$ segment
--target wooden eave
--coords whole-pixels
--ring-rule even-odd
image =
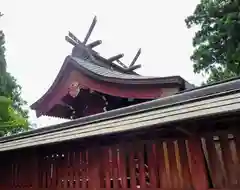
[[[67,80],[69,75],[72,71],[76,71],[88,77],[97,81],[110,83],[118,85],[129,85],[133,86],[137,88],[141,88],[143,86],[149,86],[150,88],[158,86],[158,88],[172,86],[178,87],[181,89],[185,89],[185,80],[178,76],[164,77],[144,77],[139,75],[127,74],[109,70],[109,69],[96,65],[94,63],[71,56],[67,56],[58,74],[53,83],[45,94],[41,98],[31,105],[31,109],[38,109],[38,107],[43,102],[48,100],[50,95],[53,97],[57,88],[61,88],[61,84],[63,84]]]

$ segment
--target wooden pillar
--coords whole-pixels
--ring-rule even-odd
[[[188,140],[188,145],[190,160],[191,173],[194,190],[207,190],[208,188],[208,181],[205,163],[204,158],[204,154],[202,149],[201,140],[200,138],[196,137]]]

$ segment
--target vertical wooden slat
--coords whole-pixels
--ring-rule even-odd
[[[83,167],[82,172],[82,188],[88,188],[88,150],[86,149],[84,149],[82,153],[83,153],[82,156],[82,161],[83,165],[82,169]]]
[[[37,177],[38,183],[37,182],[38,185],[37,186],[39,187],[37,188],[42,188],[42,157],[40,156],[40,152],[39,150],[37,155],[38,159],[38,179]]]
[[[155,142],[151,141],[146,144],[147,158],[149,171],[150,187],[151,188],[157,188],[157,179],[156,181],[157,175],[157,170],[156,159],[156,155],[154,153],[155,148],[156,148],[154,143]]]
[[[16,157],[16,163],[17,167],[16,167],[15,182],[15,187],[19,187],[19,175],[20,165],[19,158],[17,153],[16,152],[14,156]]]
[[[100,184],[100,188],[105,188],[105,165],[104,167],[105,162],[104,157],[105,151],[104,147],[101,146],[99,149],[99,161],[98,159],[99,163],[99,175],[100,179],[99,180]]]
[[[229,146],[232,158],[232,164],[231,168],[233,180],[232,183],[232,187],[234,188],[238,187],[239,188],[239,173],[238,175],[239,171],[240,167],[239,167],[240,165],[238,163],[237,153],[235,140],[234,141],[234,137],[232,134],[232,137],[228,139],[229,141]]]
[[[60,158],[59,154],[59,150],[57,149],[56,153],[55,151],[54,167],[54,175],[53,176],[54,186],[56,190],[58,188],[59,178],[59,170],[58,172],[59,168],[59,158]]]
[[[62,188],[68,188],[68,179],[69,181],[68,173],[69,167],[68,169],[69,165],[69,154],[67,148],[68,147],[64,147],[63,156],[64,154],[63,161],[63,166],[62,175],[63,173],[62,178]]]
[[[235,141],[237,154],[239,165],[240,163],[240,134],[236,134],[234,139]]]
[[[81,150],[80,155],[80,176],[79,174],[80,178],[80,181],[79,179],[80,185],[79,183],[80,188],[83,188],[84,184],[83,186],[84,172],[84,152],[85,151]]]
[[[17,157],[14,158],[16,158],[15,162],[15,166],[14,177],[14,187],[17,187],[18,185],[18,175],[19,169],[19,165]]]
[[[69,178],[70,182],[69,184],[69,188],[74,188],[74,178],[75,180],[74,176],[74,172],[75,168],[74,169],[75,154],[75,147],[74,147],[72,149],[71,147],[69,154],[70,152],[70,161],[69,165],[70,163],[69,174]]]
[[[205,137],[206,148],[208,155],[208,162],[210,169],[210,173],[212,180],[212,181],[214,188],[222,188],[224,187],[223,180],[224,182],[224,178],[223,171],[221,169],[219,157],[217,153],[214,141],[212,137],[207,137],[206,139]]]
[[[177,166],[175,150],[174,143],[173,141],[167,141],[168,158],[169,160],[170,176],[171,186],[173,189],[178,188],[179,188],[180,185],[179,180],[179,175]]]
[[[234,168],[232,166],[234,165],[233,162],[232,156],[229,144],[228,137],[227,135],[223,135],[219,136],[219,137],[222,154],[223,162],[226,173],[226,185],[227,187],[231,187],[234,183],[234,178],[232,170],[234,170]]]
[[[48,175],[47,183],[47,187],[50,188],[52,184],[51,173],[51,165],[52,157],[51,153],[48,153],[47,166],[47,177]]]
[[[236,148],[237,157],[238,163],[238,168],[237,166],[238,172],[238,184],[240,187],[240,136],[237,132],[234,139],[235,140]]]
[[[58,175],[57,184],[57,189],[61,190],[60,189],[62,188],[63,184],[63,178],[64,174],[63,176],[64,168],[64,159],[63,154],[64,154],[62,150],[60,150],[58,156],[59,154],[57,165],[57,177]]]
[[[164,154],[163,143],[162,141],[157,141],[156,144],[156,152],[158,168],[160,184],[160,188],[166,189],[169,188],[167,173],[166,167]]]
[[[99,156],[100,156],[100,148],[97,146],[93,147],[92,146],[89,150],[89,160],[88,158],[89,164],[89,188],[92,189],[99,189],[100,187],[99,170],[99,160],[95,159]]]
[[[39,157],[37,149],[35,149],[31,152],[33,153],[32,157],[33,161],[33,167],[31,169],[34,171],[36,171],[32,173],[31,171],[31,175],[33,175],[32,188],[34,189],[38,189],[39,187],[38,178],[39,180]]]
[[[137,154],[138,163],[139,173],[139,178],[140,188],[146,188],[146,184],[145,169],[144,154],[144,146],[143,142],[139,141],[141,142],[136,143],[135,148],[136,146]]]
[[[22,167],[21,166],[21,162],[20,157],[18,151],[16,154],[17,162],[18,168],[17,166],[16,180],[16,187],[18,187],[19,189],[21,182],[21,177],[20,172]]]
[[[120,175],[121,183],[122,188],[125,189],[127,188],[127,173],[126,168],[128,167],[128,163],[126,161],[126,150],[125,150],[127,146],[123,143],[119,148],[120,159],[119,161],[120,165],[119,168],[120,172],[119,170]]]
[[[115,145],[111,147],[112,153],[112,167],[113,171],[112,169],[113,173],[112,175],[113,181],[113,187],[114,189],[118,189],[119,188],[118,183],[118,172],[117,157],[117,146]]]
[[[51,152],[49,156],[50,157],[49,160],[49,169],[48,167],[49,173],[49,188],[54,189],[55,187],[54,172],[54,152]]]
[[[208,180],[205,166],[204,155],[202,149],[201,141],[200,139],[196,137],[194,139],[192,136],[192,138],[188,140],[188,146],[190,159],[191,171],[192,180],[194,189],[197,190],[207,190],[208,188]]]
[[[43,188],[47,188],[46,184],[47,186],[47,176],[46,169],[47,167],[46,162],[46,158],[43,152],[41,152],[42,154],[41,153],[42,161],[42,169],[41,167],[42,173],[42,186]]]
[[[135,189],[137,188],[136,173],[136,167],[135,160],[134,156],[135,158],[134,146],[131,144],[129,144],[127,148],[129,157],[129,161],[130,177],[130,181],[131,189]]]
[[[75,172],[75,178],[76,182],[75,183],[75,187],[76,189],[80,188],[80,150],[78,147],[75,151],[75,158],[74,162]]]
[[[70,174],[71,176],[70,171],[71,173],[70,164],[70,159],[71,155],[70,151],[68,147],[66,147],[66,170],[64,174],[65,178],[64,176],[65,180],[65,187],[68,188],[70,187],[70,182],[71,178]]]
[[[183,140],[178,140],[178,144],[179,152],[180,162],[182,177],[182,188],[185,189],[192,189],[192,183],[190,171],[188,159],[186,145],[185,140],[181,139]]]
[[[105,175],[105,185],[106,187],[104,188],[109,189],[111,188],[110,177],[110,166],[109,153],[110,149],[109,151],[109,147],[104,147],[104,152],[105,152],[103,156],[104,157],[104,161]]]
[[[25,165],[26,151],[22,151],[21,155],[21,157],[19,152],[19,160],[21,164],[20,177],[20,188],[24,188],[25,184],[25,180],[27,172],[27,170],[25,170],[24,165]]]

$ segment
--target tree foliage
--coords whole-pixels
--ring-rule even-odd
[[[195,33],[193,40],[194,51],[191,57],[194,63],[194,73],[203,73],[208,74],[209,77],[207,82],[209,83],[240,75],[240,7],[240,0],[202,0],[196,7],[194,12],[191,16],[187,17],[185,21],[188,28],[193,28],[191,27],[196,26],[200,29]]]
[[[3,96],[0,96],[0,136],[5,136],[3,135],[11,134],[26,130],[28,129],[28,124],[27,120],[23,117],[11,106],[12,102],[11,100]]]
[[[26,103],[21,97],[21,87],[17,82],[15,78],[8,72],[7,71],[7,65],[5,57],[5,46],[4,48],[5,41],[5,37],[3,31],[0,31],[0,136],[4,136],[2,135],[17,133],[29,129],[29,124],[27,120],[28,118],[28,112],[22,108]],[[0,14],[0,18],[2,16],[1,12]]]

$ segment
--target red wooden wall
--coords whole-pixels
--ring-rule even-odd
[[[1,190],[50,190],[105,189],[143,189],[166,190],[170,189],[183,190],[194,189],[194,190],[217,189],[221,190],[225,189],[240,189],[240,139],[235,136],[222,135],[217,137],[208,137],[203,139],[195,138],[190,139],[166,140],[157,139],[153,140],[140,140],[132,142],[119,142],[99,145],[89,146],[80,142],[76,142],[65,144],[64,143],[52,146],[32,149],[26,149],[13,152],[7,152],[0,153],[1,164],[0,177]]]

